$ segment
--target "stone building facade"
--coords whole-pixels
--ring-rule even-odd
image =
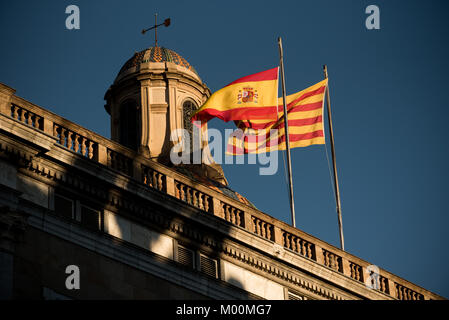
[[[443,298],[297,229],[258,210],[246,199],[229,188],[221,167],[214,163],[186,166],[171,166],[168,156],[171,147],[170,132],[178,128],[192,129],[186,119],[211,95],[210,91],[187,61],[171,49],[154,47],[135,54],[123,67],[105,96],[105,107],[111,118],[111,140],[99,135],[15,95],[15,90],[0,83],[0,299],[28,298],[33,299],[263,299],[296,300],[322,299],[331,300],[363,299],[434,300]],[[80,289],[68,290],[66,267],[76,265],[80,271]],[[208,144],[200,143],[206,153]]]

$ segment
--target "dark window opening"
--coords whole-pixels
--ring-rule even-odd
[[[75,218],[74,213],[74,201],[67,198],[59,195],[55,195],[54,206],[55,212],[61,216],[62,216],[68,219],[73,219]]]
[[[81,224],[91,229],[96,230],[101,230],[101,217],[99,211],[90,208],[82,205],[81,208],[81,216],[80,221],[81,219]]]
[[[288,293],[288,300],[308,300],[306,299],[308,298],[303,295],[297,292],[293,291],[292,292],[289,288]]]
[[[217,260],[208,257],[202,254],[200,254],[200,271],[208,276],[215,278],[219,277],[218,276],[217,264]]]
[[[119,140],[121,144],[129,148],[137,151],[138,147],[139,135],[139,118],[138,107],[136,103],[132,100],[127,100],[121,105],[120,110]]]
[[[191,117],[196,110],[197,108],[194,102],[188,100],[183,103],[183,125],[184,129],[189,133],[183,133],[186,135],[183,137],[184,141],[189,141],[190,145],[190,149],[192,152],[193,148],[193,125],[191,121]]]
[[[193,269],[195,268],[195,256],[194,251],[186,248],[180,245],[178,245],[178,262],[183,265]]]

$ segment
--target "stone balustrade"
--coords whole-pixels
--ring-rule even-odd
[[[316,260],[315,253],[315,248],[314,244],[286,231],[282,230],[282,235],[283,243],[282,243],[284,247],[300,254],[310,259],[315,260]]]
[[[389,286],[389,282],[388,279],[378,274],[374,274],[374,276],[371,272],[370,282],[373,288],[373,289],[378,290],[384,293],[389,294],[390,294]]]
[[[175,197],[192,205],[198,208],[207,212],[211,211],[213,207],[211,204],[211,197],[205,193],[202,192],[179,181],[175,180]]]
[[[54,122],[53,136],[58,139],[56,142],[72,151],[90,159],[94,159],[96,156],[97,147],[97,143],[96,143],[85,137],[69,129],[55,123]]]
[[[271,224],[255,216],[251,216],[253,228],[252,232],[264,238],[269,240],[274,241],[274,226]]]
[[[11,112],[10,116],[14,119],[40,130],[43,130],[43,118],[40,116],[26,109],[14,104],[11,104]]]
[[[132,176],[133,174],[133,163],[132,159],[126,156],[111,149],[107,148],[107,165],[111,168],[127,175]]]
[[[355,263],[349,261],[350,273],[351,278],[352,278],[363,283],[364,282],[363,275],[363,268],[359,265]]]
[[[324,265],[339,272],[343,272],[342,261],[342,257],[329,251],[325,249],[322,249],[322,253],[324,258]]]
[[[363,260],[268,215],[260,211],[242,203],[187,177],[161,164],[146,158],[125,147],[35,105],[12,94],[9,106],[0,105],[0,112],[4,115],[54,137],[57,143],[72,151],[83,155],[87,161],[93,161],[120,172],[135,180],[161,192],[177,198],[196,208],[214,215],[261,237],[266,240],[277,244],[299,256],[310,259],[335,271],[362,285],[369,280],[373,289],[400,300],[413,300],[434,299],[434,294],[399,277],[384,270],[380,269],[376,277],[369,273],[368,268],[371,264]]]
[[[142,182],[147,185],[151,187],[160,191],[162,191],[166,190],[166,176],[159,172],[148,167],[144,165],[141,165],[142,169]]]
[[[396,283],[395,288],[396,286],[397,298],[400,300],[424,300],[424,298],[422,294],[420,294],[413,290],[402,285]]]
[[[240,227],[244,227],[244,222],[243,211],[236,208],[222,201],[220,201],[220,211],[219,216],[231,223]]]

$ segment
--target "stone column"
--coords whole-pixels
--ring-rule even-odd
[[[21,240],[24,231],[26,226],[26,218],[24,214],[12,212],[6,207],[2,207],[0,210],[0,285],[0,300],[8,300],[13,298],[13,287],[14,265],[14,256],[16,243]]]
[[[140,132],[141,136],[140,138],[139,153],[146,157],[150,157],[150,111],[151,113],[150,106],[150,96],[149,98],[150,90],[150,80],[142,80],[141,83],[141,110],[140,108],[141,113]]]

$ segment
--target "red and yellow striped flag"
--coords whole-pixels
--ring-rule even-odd
[[[325,90],[327,85],[327,79],[322,81],[306,89],[286,97],[288,117],[290,148],[300,147],[304,147],[315,144],[324,144],[323,107]],[[237,155],[248,153],[260,153],[286,149],[285,134],[283,114],[283,103],[282,98],[278,98],[278,120],[266,119],[248,119],[235,122],[240,130],[236,130],[234,134],[229,137],[226,154]]]
[[[226,122],[232,120],[260,119],[276,121],[277,107],[278,75],[278,67],[238,79],[212,94],[209,98],[192,116],[192,122],[197,121],[206,122],[215,117],[219,118]]]

